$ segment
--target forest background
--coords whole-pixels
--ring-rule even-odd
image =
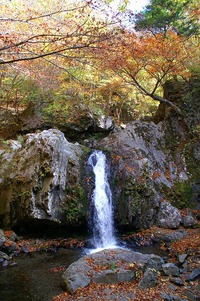
[[[1,10],[0,19],[0,108],[9,109],[15,114],[19,114],[29,106],[36,103],[45,119],[58,123],[67,120],[75,121],[82,111],[88,111],[91,115],[112,116],[117,124],[123,123],[123,110],[132,120],[147,116],[153,116],[159,103],[164,103],[181,115],[185,114],[180,108],[163,94],[163,88],[166,82],[172,79],[176,81],[187,82],[192,78],[200,78],[199,51],[199,1],[193,0],[151,0],[147,6],[140,12],[135,12],[128,6],[132,1],[120,1],[115,9],[112,8],[113,0],[97,1],[90,0],[74,1],[51,0],[47,1],[36,0],[8,1],[4,0],[0,4]]]

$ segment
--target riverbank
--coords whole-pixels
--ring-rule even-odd
[[[129,236],[129,239],[133,239],[139,235],[142,241],[145,243],[151,235],[152,239],[157,240],[160,236],[160,246],[161,250],[165,251],[167,256],[168,268],[171,262],[173,267],[176,267],[179,271],[176,275],[161,272],[157,272],[157,283],[152,287],[142,288],[139,284],[144,276],[142,273],[136,273],[137,279],[133,282],[124,282],[112,284],[101,284],[93,283],[86,287],[78,289],[72,296],[67,292],[63,292],[54,298],[53,301],[95,301],[93,300],[106,301],[114,300],[121,301],[128,301],[132,300],[137,301],[164,301],[162,300],[171,301],[175,300],[180,301],[198,301],[200,298],[200,286],[198,280],[200,277],[200,270],[199,266],[200,262],[200,236],[199,229],[188,229],[186,232],[185,229],[169,230],[154,227],[140,233]],[[177,237],[181,235],[182,232],[183,237],[178,239]],[[151,281],[151,279],[147,279],[147,281]]]
[[[116,300],[120,301],[133,300],[138,301],[151,300],[185,300],[198,301],[199,292],[198,279],[188,280],[189,275],[199,267],[200,259],[200,237],[199,228],[191,229],[179,228],[175,230],[170,230],[153,227],[152,228],[138,233],[125,234],[120,237],[121,241],[141,252],[158,252],[168,257],[168,262],[174,263],[180,268],[185,268],[180,277],[173,277],[160,274],[158,277],[158,283],[155,287],[142,290],[137,287],[142,275],[138,275],[138,279],[132,283],[121,283],[109,285],[103,284],[92,284],[86,288],[80,289],[73,295],[63,291],[61,287],[61,278],[64,271],[68,265],[83,255],[84,246],[88,243],[83,237],[75,238],[59,238],[55,239],[27,238],[18,237],[13,231],[4,231],[5,236],[1,236],[1,242],[3,237],[7,237],[3,247],[1,247],[1,251],[7,259],[1,257],[1,274],[3,279],[8,270],[12,270],[13,277],[20,279],[17,275],[17,268],[26,263],[31,262],[36,270],[34,277],[29,275],[33,274],[31,270],[28,277],[22,273],[22,279],[27,277],[23,283],[25,290],[30,288],[34,291],[31,287],[32,283],[32,277],[40,280],[33,285],[42,285],[41,290],[45,290],[45,287],[51,286],[51,297],[43,297],[42,301],[90,301],[99,300],[105,301]],[[42,266],[44,275],[44,284],[41,282],[38,266]],[[12,299],[9,297],[0,301],[23,301],[20,299]],[[23,299],[29,301],[40,300],[35,295],[35,299]],[[13,289],[11,283],[5,288],[8,290]],[[56,280],[50,280],[49,275],[54,279],[54,275],[56,275]],[[52,259],[59,260],[52,264]],[[184,262],[181,262],[181,258],[185,258]],[[72,255],[78,254],[77,257]],[[14,294],[13,291],[10,295]],[[23,259],[17,260],[23,257]]]

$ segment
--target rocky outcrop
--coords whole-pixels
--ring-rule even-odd
[[[57,130],[52,129],[32,134],[28,134],[24,136],[18,141],[9,140],[0,151],[1,168],[0,175],[0,214],[2,226],[11,226],[33,220],[40,221],[49,221],[57,223],[70,224],[76,223],[76,226],[86,214],[87,202],[81,183],[81,174],[83,169],[81,163],[85,148],[77,143],[70,143],[65,139],[64,134]]]
[[[183,83],[176,82],[173,89],[173,81],[168,82],[164,87],[166,96],[180,107],[185,117],[181,118],[169,108],[165,107],[162,118],[158,118],[157,123],[138,120],[115,128],[112,118],[93,114],[90,110],[78,107],[74,109],[72,116],[63,116],[60,111],[49,110],[41,103],[31,105],[25,110],[17,115],[7,111],[0,113],[0,136],[7,138],[18,136],[17,140],[1,140],[0,153],[0,226],[13,225],[28,219],[77,224],[84,222],[87,215],[87,200],[82,179],[85,171],[85,160],[91,149],[101,149],[105,151],[109,160],[110,168],[110,180],[113,196],[115,224],[119,227],[133,229],[149,228],[154,224],[167,228],[177,228],[181,223],[186,227],[195,227],[196,219],[190,215],[181,217],[178,209],[193,207],[199,210],[200,202],[200,187],[199,183],[200,163],[200,145],[198,137],[199,126],[198,122],[199,102],[197,101],[199,84],[196,78],[190,80],[183,91]],[[46,130],[42,132],[24,135],[28,132],[50,128],[54,126],[63,132],[55,130]],[[73,144],[65,139],[64,135],[71,141],[79,141],[81,145],[77,143]],[[88,196],[93,191],[90,186]],[[77,119],[74,118],[77,109]],[[164,204],[167,204],[167,208],[163,208]],[[88,149],[84,148],[84,144]]]
[[[23,223],[28,220],[43,221],[49,221],[57,223],[78,225],[85,222],[88,215],[88,201],[85,190],[85,165],[90,149],[77,143],[73,144],[67,141],[63,133],[58,130],[51,129],[18,137],[18,140],[8,140],[3,142],[0,152],[0,162],[1,166],[0,177],[0,214],[2,227]],[[115,221],[117,226],[133,228],[148,228],[154,224],[166,228],[177,228],[182,222],[187,227],[194,226],[195,220],[190,217],[182,218],[179,211],[176,207],[176,202],[192,204],[192,189],[196,192],[196,185],[189,187],[191,175],[184,153],[180,152],[173,153],[168,147],[166,140],[166,123],[155,124],[151,122],[136,121],[131,123],[124,129],[116,129],[112,134],[96,143],[95,148],[106,150],[110,168],[110,182],[113,194],[113,201],[115,209]]]
[[[5,139],[15,139],[18,135],[22,135],[40,130],[40,131],[49,129],[54,128],[58,129],[64,133],[68,140],[73,141],[82,141],[86,139],[91,138],[92,134],[97,133],[103,136],[107,135],[114,127],[114,121],[111,116],[107,116],[100,114],[95,114],[87,108],[82,107],[78,106],[74,106],[72,112],[68,112],[68,116],[64,113],[62,108],[57,110],[50,108],[42,102],[38,100],[38,103],[31,103],[23,110],[16,112],[8,108],[6,109],[1,108],[0,117],[0,138]]]
[[[182,267],[187,266],[186,262],[187,254],[184,258],[182,262],[165,262],[162,257],[152,254],[144,254],[125,249],[115,248],[117,249],[106,249],[92,254],[86,255],[70,265],[66,270],[62,276],[63,288],[71,294],[75,294],[77,290],[95,283],[104,285],[111,284],[114,286],[118,283],[132,282],[129,287],[137,287],[143,290],[157,286],[161,279],[162,283],[168,281],[179,287],[186,287],[186,282],[198,281],[200,274],[200,268],[193,268],[189,274],[189,269]]]
[[[180,224],[182,220],[182,217],[180,211],[169,203],[165,201],[163,202],[161,202],[157,217],[157,225],[162,228],[177,229]]]
[[[131,282],[135,281],[139,274],[143,273],[142,272],[151,260],[160,261],[160,268],[164,262],[162,258],[156,255],[150,254],[144,254],[124,249],[106,249],[96,253],[87,255],[81,258],[77,261],[73,263],[69,266],[65,272],[62,277],[64,287],[72,294],[75,293],[78,288],[82,288],[89,285],[91,282],[95,283],[112,284],[122,282]],[[152,286],[149,281],[147,287],[151,287]]]
[[[169,198],[169,202],[173,202],[173,194],[178,193],[177,183],[184,183],[185,187],[189,185],[188,183],[191,175],[186,162],[185,155],[181,152],[172,152],[171,148],[168,148],[168,143],[166,139],[166,123],[160,123],[156,125],[152,122],[146,122],[136,121],[127,125],[125,129],[118,129],[107,137],[101,140],[96,146],[110,152],[110,158],[112,170],[112,175],[111,179],[115,205],[115,211],[116,221],[122,225],[130,225],[135,228],[148,228],[157,221],[157,214],[162,211],[162,201]],[[179,212],[172,207],[171,214],[176,216],[176,221],[177,225],[167,225],[173,228],[178,226],[182,220]],[[192,195],[188,197],[188,203],[191,203]],[[181,196],[177,198],[180,200]]]

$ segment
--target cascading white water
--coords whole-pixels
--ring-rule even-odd
[[[114,235],[113,216],[112,199],[112,195],[108,180],[106,166],[106,158],[105,154],[101,151],[93,151],[88,160],[88,164],[91,165],[95,176],[95,187],[92,196],[92,200],[93,212],[92,221],[93,241],[95,248],[108,248],[115,247],[116,241]]]

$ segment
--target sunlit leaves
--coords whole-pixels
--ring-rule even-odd
[[[99,23],[96,27],[94,16],[91,16],[91,8],[83,1],[72,2],[68,1],[67,4],[60,1],[57,2],[53,1],[47,2],[43,1],[29,1],[30,3],[26,1],[21,1],[19,2],[11,2],[5,7],[0,18],[1,33],[2,33],[0,46],[1,54],[1,64],[10,63],[17,61],[30,60],[37,59],[38,57],[55,56],[59,54],[65,55],[65,57],[71,59],[71,55],[68,56],[68,51],[72,50],[77,51],[82,48],[91,46],[99,40],[101,32],[100,28],[104,26]]]
[[[199,31],[199,1],[193,0],[164,0],[166,1],[158,0],[151,0],[150,4],[146,8],[143,12],[139,13],[136,18],[136,28],[140,30],[146,30],[151,32],[155,34],[157,33],[161,33],[165,34],[168,30],[172,30],[178,34],[184,36],[198,35]]]
[[[121,37],[115,40],[113,44],[107,44],[104,48],[107,53],[108,60],[101,60],[101,65],[105,68],[111,69],[121,77],[128,83],[134,85],[143,93],[149,96],[153,97],[156,92],[158,93],[160,88],[166,80],[173,76],[188,77],[189,73],[188,63],[193,58],[195,50],[191,48],[186,40],[172,31],[168,31],[165,37],[160,33],[155,35],[147,34],[138,36],[135,34],[130,32],[122,33]]]

